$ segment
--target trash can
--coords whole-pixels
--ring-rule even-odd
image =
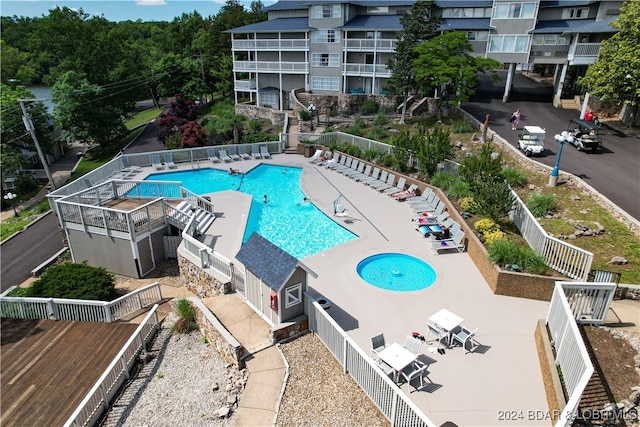
[[[305,145],[304,153],[304,157],[308,158],[313,156],[315,149],[313,145]]]

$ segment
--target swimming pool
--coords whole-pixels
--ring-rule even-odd
[[[415,257],[399,253],[383,253],[368,257],[363,260],[357,265],[356,270],[362,279],[374,286],[383,289],[404,292],[415,291],[427,288],[435,282],[436,278],[436,274],[433,268],[427,263]]]
[[[234,190],[251,195],[253,199],[244,235],[243,242],[255,231],[296,258],[301,259],[345,243],[358,237],[327,216],[310,202],[303,202],[305,196],[299,185],[302,168],[296,168],[262,164],[245,174],[230,175],[225,171],[210,169],[156,173],[149,175],[145,180],[177,181],[182,182],[182,186],[198,195],[227,190]],[[266,194],[268,203],[263,203]]]

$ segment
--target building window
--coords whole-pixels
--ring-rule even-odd
[[[533,18],[535,11],[535,3],[531,2],[512,2],[508,3],[502,3],[495,6],[494,18],[499,19],[519,19]]]
[[[587,8],[568,8],[563,10],[562,18],[565,19],[583,19],[588,17],[588,13],[589,9]]]
[[[475,7],[477,8],[447,8],[443,9],[442,18],[480,18],[491,17],[491,8]]]
[[[467,39],[470,41],[486,41],[488,40],[489,32],[487,31],[471,31],[467,32]]]
[[[337,35],[335,30],[317,30],[312,32],[312,41],[315,43],[339,43],[339,36]]]
[[[367,9],[367,13],[370,14],[374,14],[389,13],[389,9],[388,6],[368,6]]]
[[[556,34],[535,34],[532,39],[532,45],[568,45],[570,42],[570,36],[560,36]]]
[[[303,284],[299,283],[285,290],[285,308],[290,308],[301,303],[302,299],[302,285]]]
[[[260,106],[270,108],[276,108],[278,104],[277,98],[277,94],[274,92],[263,92],[265,93],[260,93]]]
[[[490,37],[489,52],[516,53],[523,53],[527,52],[529,36],[523,35],[495,35]]]
[[[312,56],[312,66],[317,67],[340,67],[340,54],[327,54],[313,53]]]
[[[339,84],[339,78],[329,77],[321,77],[317,76],[312,78],[311,83],[311,89],[313,90],[336,91],[340,91]]]
[[[335,18],[341,18],[341,10],[339,4],[326,4],[324,5],[316,5],[312,6],[311,14],[312,19]]]

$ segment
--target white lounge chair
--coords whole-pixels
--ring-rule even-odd
[[[246,150],[246,146],[242,145],[238,147],[238,153],[242,159],[246,160],[251,159],[250,153],[249,155]]]
[[[253,145],[251,150],[253,155],[254,159],[261,159],[262,157],[260,153],[260,149],[258,145],[256,144],[257,145]]]
[[[236,152],[236,148],[234,147],[230,147],[229,150],[229,156],[233,159],[231,160],[237,161],[241,160],[241,158]]]
[[[415,194],[416,190],[418,189],[418,185],[416,184],[411,184],[406,190],[392,194],[391,196],[397,200],[399,201],[403,201]]]
[[[233,162],[233,159],[227,154],[226,150],[219,150],[219,157],[225,162]]]
[[[265,159],[270,159],[271,157],[270,152],[269,154],[268,147],[266,146],[260,146],[260,155]]]
[[[357,160],[355,164],[353,164],[351,170],[347,171],[343,171],[343,175],[350,177],[354,175],[363,173],[364,167],[364,162],[362,161]]]
[[[387,176],[387,180],[383,183],[378,184],[376,185],[372,185],[373,188],[381,192],[394,186],[393,184],[395,180],[395,174],[393,174],[389,173]]]
[[[160,170],[164,169],[164,165],[161,163],[159,155],[155,154],[153,155],[151,155],[151,163],[155,170]]]
[[[400,177],[395,187],[390,188],[383,190],[381,190],[382,193],[387,195],[391,195],[402,192],[405,190],[406,178],[402,177]]]
[[[378,179],[369,181],[365,181],[365,184],[370,187],[375,188],[376,185],[385,183],[388,177],[388,171],[384,170],[383,170],[380,175]]]
[[[332,168],[334,170],[341,173],[344,171],[352,169],[351,168],[351,166],[354,160],[352,157],[346,157],[346,161],[343,163]]]
[[[441,251],[455,249],[459,252],[463,252],[465,249],[463,242],[464,236],[464,232],[460,229],[453,232],[451,239],[441,240],[433,240],[431,243],[431,248],[434,253],[439,254]]]
[[[334,170],[337,168],[345,165],[348,158],[348,156],[343,154],[342,154],[339,160],[337,160],[328,164],[327,165],[328,168]],[[340,155],[340,152],[336,154]]]
[[[311,163],[315,163],[321,157],[322,153],[322,149],[317,149],[315,153],[310,157],[309,156],[308,162]]]
[[[214,163],[220,163],[221,161],[221,159],[215,155],[215,150],[212,148],[208,148],[207,151],[209,160]]]
[[[173,159],[172,154],[168,153],[166,154],[164,154],[164,164],[170,169],[176,169],[177,167],[174,162]]]
[[[366,178],[370,176],[372,170],[372,166],[370,165],[366,165],[364,172],[351,175],[348,177],[357,181],[361,179]]]
[[[367,184],[371,182],[375,182],[379,178],[380,174],[380,168],[376,166],[370,176],[366,177],[356,177],[355,179],[360,182],[364,184]]]

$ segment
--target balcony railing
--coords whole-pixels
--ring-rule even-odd
[[[265,61],[234,61],[233,66],[234,71],[239,72],[245,71],[266,72],[300,73],[304,73],[308,72],[308,63],[304,62],[281,62],[275,61],[271,62]]]
[[[575,49],[574,56],[583,56],[596,57],[598,56],[601,45],[600,43],[577,43]]]
[[[373,76],[374,74],[378,77],[390,77],[391,73],[387,65],[363,64],[346,64],[345,69],[346,74],[352,76]]]
[[[294,39],[288,40],[286,39],[282,40],[274,39],[262,40],[259,39],[255,40],[234,40],[231,47],[235,50],[292,50],[297,51],[309,49],[309,42],[305,39]]]
[[[256,84],[255,80],[235,80],[234,82],[234,86],[236,90],[255,90],[256,88]]]
[[[345,39],[345,46],[346,50],[353,51],[368,51],[391,52],[395,52],[397,40],[393,39]]]

